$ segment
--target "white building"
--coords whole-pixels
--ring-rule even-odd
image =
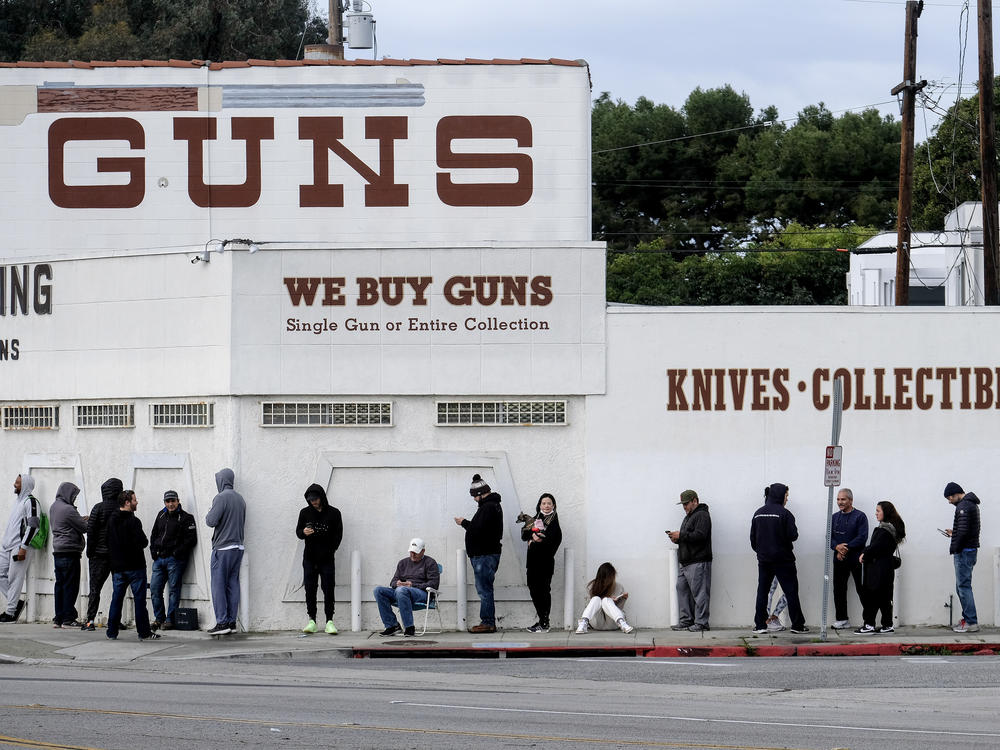
[[[789,483],[799,529],[800,582],[808,621],[819,622],[827,492],[821,476],[833,378],[846,380],[844,481],[871,517],[876,499],[892,498],[909,524],[896,612],[904,623],[946,622],[953,577],[946,545],[934,529],[952,524],[941,489],[952,479],[983,497],[983,549],[974,582],[983,623],[997,619],[992,563],[1000,517],[990,509],[1000,427],[1000,364],[992,347],[1000,320],[988,309],[642,308],[605,306],[604,245],[590,241],[590,91],[587,65],[568,61],[390,61],[329,64],[308,63],[17,65],[0,66],[0,410],[0,477],[31,472],[44,505],[62,480],[79,484],[82,513],[99,500],[100,483],[116,475],[139,493],[139,516],[148,530],[167,488],[201,521],[215,493],[214,472],[231,465],[248,506],[245,623],[255,629],[295,628],[302,625],[301,556],[293,531],[306,486],[319,481],[343,514],[346,534],[338,555],[338,624],[349,624],[353,553],[364,598],[356,625],[377,626],[371,587],[386,582],[415,534],[444,567],[444,621],[456,623],[464,535],[451,518],[472,515],[469,481],[479,471],[502,496],[507,526],[497,594],[501,627],[527,626],[534,618],[524,580],[524,550],[514,518],[547,490],[556,496],[567,552],[553,580],[553,624],[561,623],[565,579],[571,582],[570,616],[582,607],[584,585],[603,560],[613,560],[630,591],[629,616],[640,627],[671,622],[670,547],[662,531],[680,525],[679,491],[693,486],[713,510],[715,546],[713,624],[750,624],[756,577],[748,537],[749,519],[769,482]],[[209,620],[209,531],[203,525],[183,596]],[[29,577],[29,617],[51,617],[52,558],[38,554]],[[469,573],[465,591],[472,619],[477,606]]]

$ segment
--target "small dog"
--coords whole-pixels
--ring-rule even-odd
[[[533,528],[535,517],[531,515],[522,512],[517,515],[516,520],[517,522],[522,524],[522,531],[529,531]]]

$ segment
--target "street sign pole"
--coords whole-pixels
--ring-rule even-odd
[[[833,557],[830,545],[835,488],[840,485],[841,451],[839,447],[843,402],[843,384],[840,378],[835,378],[833,382],[832,427],[832,437],[827,453],[825,469],[825,483],[828,487],[828,505],[826,517],[826,533],[824,538],[825,558],[823,581],[822,616],[820,638],[824,643],[827,639],[828,603],[829,599]]]

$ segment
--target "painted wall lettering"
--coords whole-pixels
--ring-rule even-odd
[[[99,157],[96,161],[96,171],[102,173],[124,173],[129,175],[128,183],[121,185],[66,185],[64,172],[65,146],[72,141],[126,141],[133,150],[145,148],[145,133],[139,122],[131,118],[119,117],[75,117],[58,119],[50,125],[48,133],[48,189],[50,198],[55,205],[65,208],[132,208],[138,206],[144,199],[145,164],[143,157]]]
[[[247,207],[255,205],[260,198],[262,185],[261,170],[261,141],[274,139],[274,119],[265,117],[233,117],[231,123],[232,140],[246,140],[246,176],[243,183],[228,185],[209,185],[204,182],[204,141],[216,139],[216,118],[174,118],[174,139],[188,141],[188,194],[193,203],[201,207]]]
[[[437,174],[437,194],[445,204],[453,206],[520,206],[526,204],[532,196],[533,166],[531,156],[519,153],[457,153],[452,150],[452,141],[474,139],[513,139],[520,148],[532,146],[532,130],[530,120],[517,116],[450,116],[440,119],[437,129],[437,165],[443,169],[514,169],[517,173],[516,181],[508,183],[454,183],[451,173],[443,172]]]
[[[41,264],[31,265],[26,264],[17,266],[0,266],[0,316],[13,315],[28,315],[30,311],[38,315],[48,315],[52,313],[52,284],[52,268],[50,264]]]

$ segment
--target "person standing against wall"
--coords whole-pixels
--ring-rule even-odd
[[[343,525],[340,511],[329,504],[325,490],[321,485],[313,483],[303,493],[308,505],[300,510],[295,532],[297,537],[304,540],[303,563],[303,583],[308,621],[302,632],[311,634],[317,632],[317,586],[321,583],[324,599],[325,633],[334,635],[338,632],[333,619],[335,610],[335,554],[341,543],[343,535]]]
[[[792,633],[800,634],[808,632],[799,600],[797,574],[793,545],[798,536],[794,515],[785,507],[789,498],[789,487],[780,483],[774,483],[765,489],[765,503],[755,513],[752,519],[750,533],[750,543],[758,558],[758,581],[754,622],[754,632],[760,634],[767,633],[767,598],[773,579],[777,578],[787,600]]]
[[[177,491],[166,490],[163,497],[164,508],[157,514],[151,534],[150,550],[153,561],[150,588],[150,594],[154,615],[153,629],[171,630],[176,624],[175,618],[180,599],[182,580],[191,552],[197,543],[196,521],[192,515],[182,509]],[[165,585],[169,587],[168,602],[165,609],[163,594]]]
[[[496,633],[496,623],[494,593],[494,578],[499,565],[502,548],[503,518],[500,495],[492,491],[479,474],[474,474],[469,494],[477,501],[478,509],[471,520],[454,516],[455,523],[465,529],[465,545],[474,573],[475,583],[480,599],[480,623],[468,629],[473,633]]]
[[[838,491],[836,499],[839,511],[832,515],[830,547],[834,552],[833,569],[833,596],[835,608],[835,616],[834,629],[845,629],[850,628],[847,603],[847,585],[849,578],[853,577],[856,591],[860,600],[864,603],[864,591],[862,579],[862,566],[858,559],[864,549],[868,535],[868,517],[861,511],[853,507],[853,491],[844,487]]]
[[[943,495],[954,508],[953,526],[945,532],[951,539],[949,551],[953,557],[957,592],[962,608],[962,620],[952,629],[958,633],[976,632],[980,630],[972,586],[973,569],[977,561],[978,549],[980,545],[980,499],[972,492],[966,493],[956,482],[948,482]]]
[[[232,469],[223,468],[215,476],[218,491],[205,518],[206,525],[213,528],[211,566],[211,586],[216,625],[207,632],[211,635],[221,635],[235,632],[237,625],[240,597],[240,567],[244,552],[244,533],[246,506],[244,498],[233,489],[235,476]]]
[[[556,510],[556,502],[552,493],[542,493],[536,506],[535,520],[530,529],[522,529],[522,540],[528,542],[526,565],[526,577],[530,595],[538,618],[535,624],[527,628],[530,633],[548,633],[550,628],[551,592],[551,582],[554,572],[554,558],[561,543],[562,535]]]
[[[0,592],[6,600],[6,610],[0,614],[0,622],[16,622],[22,613],[25,603],[20,597],[31,556],[30,542],[39,529],[40,521],[40,507],[37,499],[31,494],[35,486],[34,477],[18,475],[13,486],[16,498],[0,543]]]
[[[89,565],[89,589],[87,617],[80,629],[87,631],[95,631],[101,592],[111,572],[109,551],[107,539],[107,524],[111,514],[117,512],[119,506],[118,499],[123,487],[122,480],[112,476],[101,485],[102,502],[92,509],[88,517],[87,536],[87,553]]]
[[[888,501],[877,502],[875,515],[878,524],[872,534],[870,542],[860,557],[864,572],[863,625],[853,632],[858,635],[881,634],[893,634],[893,592],[895,569],[902,561],[896,554],[897,546],[905,540],[905,525],[892,503]],[[881,611],[881,626],[876,628],[875,621]]]
[[[88,518],[80,515],[75,504],[80,489],[73,482],[63,482],[58,487],[55,498],[49,510],[55,578],[54,593],[54,627],[59,628],[78,628],[82,625],[77,619],[76,601],[79,594],[81,575],[81,556],[85,546],[85,535]]]
[[[675,586],[678,598],[678,624],[672,626],[672,630],[686,630],[697,632],[709,630],[712,552],[712,534],[711,519],[707,504],[701,504],[696,491],[689,489],[680,493],[680,503],[685,513],[680,529],[666,532],[671,541],[678,545],[678,574]]]
[[[131,589],[134,603],[136,632],[140,641],[156,640],[162,637],[151,630],[146,601],[147,584],[145,548],[149,544],[141,523],[135,514],[138,501],[135,491],[126,489],[121,492],[119,498],[119,509],[109,517],[107,525],[107,537],[113,583],[113,593],[108,615],[107,639],[117,640],[120,628],[120,622],[126,590]]]

